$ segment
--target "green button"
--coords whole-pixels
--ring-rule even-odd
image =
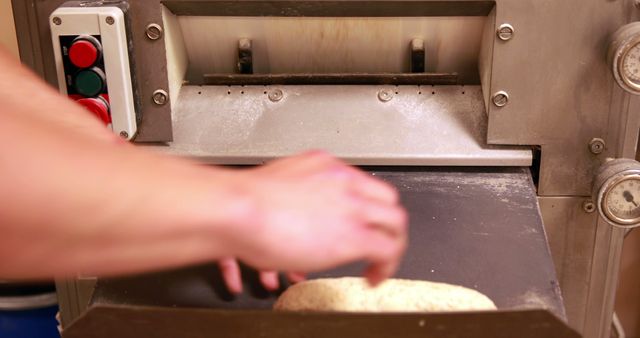
[[[89,70],[84,70],[77,73],[75,78],[74,85],[75,88],[78,93],[86,97],[94,97],[98,95],[102,92],[104,88],[105,80],[104,75],[100,69],[94,68]]]

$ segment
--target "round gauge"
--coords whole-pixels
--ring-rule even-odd
[[[623,225],[628,225],[635,224],[640,222],[640,174],[632,174],[630,175],[623,175],[616,178],[608,185],[603,195],[602,202],[602,209],[604,213],[612,222]]]
[[[624,26],[614,34],[613,39],[610,45],[608,56],[614,77],[619,86],[625,90],[633,94],[640,94],[640,22],[637,22]]]
[[[629,49],[626,54],[622,56],[622,74],[627,81],[634,86],[640,87],[640,44],[636,44]]]

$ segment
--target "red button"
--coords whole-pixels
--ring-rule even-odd
[[[99,118],[105,125],[109,125],[112,121],[109,112],[109,105],[104,99],[100,98],[85,98],[75,101],[84,107],[89,111]]]
[[[80,68],[87,68],[93,66],[99,58],[99,52],[98,47],[91,42],[87,40],[82,40],[82,39],[74,42],[69,50],[69,58],[72,64]]]

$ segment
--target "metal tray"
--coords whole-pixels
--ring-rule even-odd
[[[566,324],[563,304],[538,207],[535,189],[528,168],[414,168],[372,170],[372,174],[398,186],[411,219],[409,248],[396,277],[452,283],[475,289],[489,296],[498,305],[499,311],[480,313],[383,314],[287,314],[268,311],[278,294],[265,291],[260,287],[254,272],[245,268],[245,294],[234,298],[226,292],[216,266],[207,265],[130,277],[98,281],[92,301],[93,308],[66,330],[64,337],[136,337],[142,334],[157,337],[174,337],[177,329],[182,337],[197,337],[209,332],[216,332],[223,336],[251,337],[262,336],[294,337],[348,336],[387,337],[398,334],[405,336],[470,337],[579,337]],[[360,275],[362,264],[354,264],[312,276],[343,276]]]

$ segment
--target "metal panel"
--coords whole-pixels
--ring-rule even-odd
[[[622,112],[618,103],[623,97],[612,93],[617,90],[605,59],[610,35],[637,14],[638,9],[633,6],[633,1],[568,0],[512,1],[505,0],[496,2],[496,24],[509,23],[515,27],[515,36],[509,41],[501,41],[494,37],[490,93],[502,90],[509,92],[510,102],[502,109],[490,104],[488,141],[495,144],[541,144],[543,152],[539,190],[541,195],[589,195],[593,171],[607,154],[596,156],[588,152],[588,142],[595,137],[602,138],[614,147],[616,135],[607,135],[608,123],[614,123]],[[614,154],[617,149],[607,149]]]
[[[539,201],[542,215],[558,277],[563,295],[564,303],[569,323],[573,328],[579,331],[583,330],[587,308],[587,299],[590,289],[591,263],[593,255],[596,236],[597,213],[586,213],[581,204],[589,198],[575,197],[540,197]]]
[[[586,309],[586,315],[589,320],[585,321],[584,334],[585,338],[589,338],[610,337],[615,298],[615,293],[617,288],[619,273],[619,268],[623,242],[627,229],[613,227],[608,223],[600,218],[597,223],[597,228],[594,252],[592,259],[591,275],[589,280],[590,290],[587,300]]]
[[[60,319],[62,328],[66,328],[69,325],[87,309],[90,300],[93,294],[94,288],[96,282],[96,278],[80,278],[72,280],[56,280],[56,289],[58,297],[58,302],[60,310]]]
[[[311,149],[325,149],[358,165],[446,165],[529,166],[531,162],[531,150],[525,147],[490,146],[485,144],[486,119],[480,86],[286,86],[274,87],[252,86],[237,87],[203,86],[184,86],[174,113],[174,141],[170,146],[159,150],[186,156],[191,156],[210,163],[237,164],[256,164],[271,158],[284,156]],[[269,92],[280,89],[284,95],[281,101],[273,102],[269,99]],[[382,89],[394,96],[389,102],[381,102],[377,96]]]

